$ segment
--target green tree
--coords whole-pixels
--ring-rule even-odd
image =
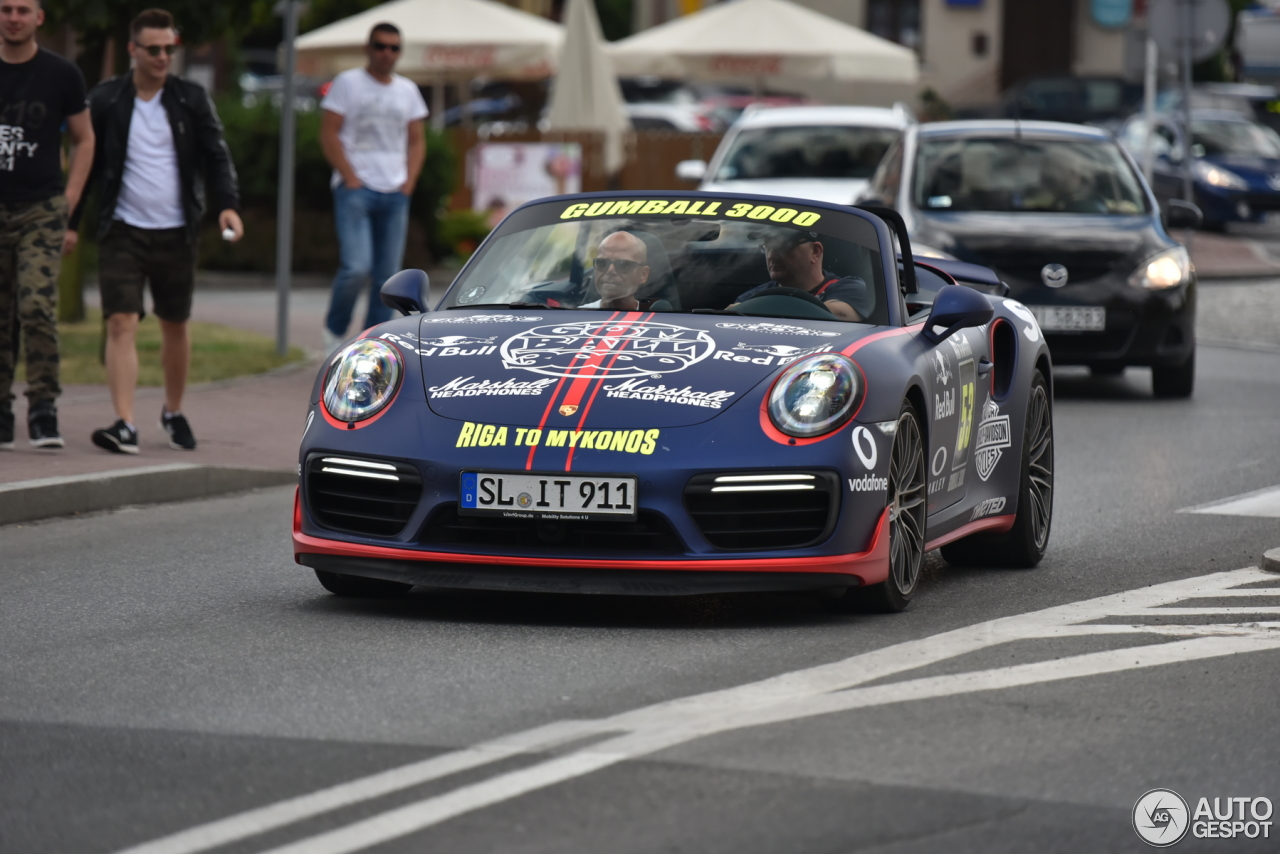
[[[78,61],[91,85],[103,76],[103,72],[119,73],[128,67],[128,56],[124,46],[129,39],[128,24],[141,11],[161,5],[174,14],[185,44],[192,45],[204,44],[269,19],[272,7],[271,0],[166,0],[162,4],[154,0],[43,0],[49,26],[68,25],[79,33],[83,54]],[[104,57],[110,48],[114,57],[109,69],[104,69]]]

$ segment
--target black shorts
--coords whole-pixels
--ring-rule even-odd
[[[149,283],[155,315],[173,323],[189,320],[193,298],[196,247],[188,241],[186,228],[142,229],[116,219],[99,246],[99,285],[104,318],[117,313],[144,315],[143,287]]]

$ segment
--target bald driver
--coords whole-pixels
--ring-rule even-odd
[[[628,232],[620,231],[609,235],[600,243],[594,263],[595,285],[601,299],[578,306],[583,309],[598,309],[632,311],[641,309],[641,303],[635,295],[639,288],[649,280],[650,268],[647,263],[647,247],[641,239]]]
[[[762,237],[760,244],[772,280],[741,294],[731,308],[772,288],[783,287],[799,289],[817,297],[836,318],[847,321],[862,322],[871,312],[873,307],[865,282],[858,276],[839,277],[823,268],[824,247],[814,232],[800,232],[780,230]]]

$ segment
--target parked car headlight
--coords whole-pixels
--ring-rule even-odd
[[[768,409],[771,420],[778,429],[787,435],[804,438],[820,435],[836,429],[853,415],[865,394],[865,388],[859,368],[852,360],[842,354],[820,354],[803,359],[788,367],[774,384],[769,396]]]
[[[325,385],[323,400],[326,409],[335,419],[346,422],[354,422],[370,418],[385,407],[394,397],[403,376],[403,366],[400,355],[394,347],[378,339],[362,339],[348,346],[333,360]]]
[[[1189,280],[1192,269],[1190,258],[1185,247],[1178,246],[1152,256],[1142,263],[1129,279],[1130,285],[1147,289],[1164,289],[1181,285]]]
[[[1244,179],[1235,173],[1224,168],[1202,160],[1197,160],[1192,163],[1195,175],[1201,180],[1215,187],[1234,190],[1248,190],[1248,184]]]

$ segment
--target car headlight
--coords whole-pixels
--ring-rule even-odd
[[[787,435],[804,438],[831,432],[848,420],[856,410],[866,392],[859,369],[851,359],[840,354],[820,354],[800,360],[786,369],[773,386],[769,396],[768,409],[771,420],[778,429]]]
[[[1248,190],[1248,184],[1241,176],[1227,169],[1202,160],[1195,160],[1193,164],[1193,170],[1199,179],[1215,187],[1234,190]]]
[[[394,347],[378,339],[362,339],[348,346],[333,360],[325,385],[323,400],[326,409],[337,421],[354,422],[370,418],[385,407],[394,396],[403,376],[403,367],[400,355]]]
[[[1189,280],[1192,268],[1188,252],[1183,246],[1178,246],[1152,256],[1142,263],[1129,279],[1130,285],[1147,289],[1164,289],[1181,285]]]

